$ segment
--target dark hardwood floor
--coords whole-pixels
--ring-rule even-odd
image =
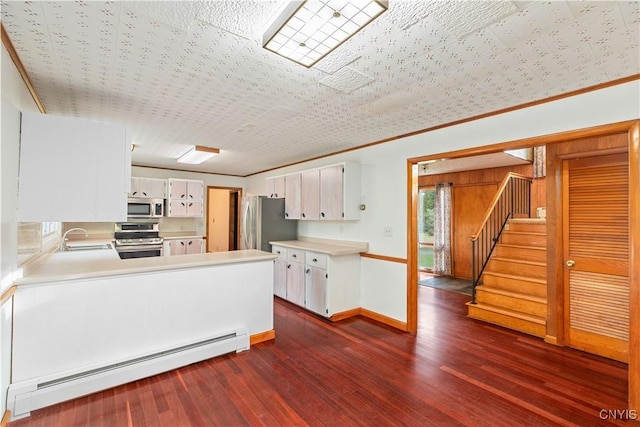
[[[34,412],[30,417],[10,423],[10,427],[43,426],[225,426],[258,425],[396,426],[463,425],[471,426],[638,425],[632,421],[601,420],[601,411],[625,409],[627,400],[627,368],[624,364],[569,349],[549,345],[538,339],[466,318],[466,295],[419,286],[419,334],[411,335],[363,318],[354,318],[333,324],[278,299],[275,304],[276,340],[253,346],[249,352],[224,356]]]

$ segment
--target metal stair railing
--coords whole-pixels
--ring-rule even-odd
[[[476,304],[476,289],[485,268],[508,220],[518,214],[523,214],[530,218],[530,196],[532,179],[515,173],[508,173],[502,182],[476,233],[471,237],[472,243],[472,304]]]

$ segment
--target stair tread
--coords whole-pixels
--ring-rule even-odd
[[[542,218],[513,218],[509,219],[509,222],[521,223],[540,224],[546,224],[546,219]]]
[[[546,325],[546,318],[541,317],[528,314],[495,306],[490,304],[483,303],[479,303],[473,304],[470,302],[465,303],[467,306],[488,311],[518,319],[541,325]]]
[[[483,275],[491,275],[511,279],[520,280],[538,283],[546,286],[546,279],[536,278],[528,276],[524,276],[509,274],[502,273],[484,270]]]
[[[522,259],[506,257],[501,257],[493,256],[489,259],[493,260],[509,262],[521,264],[524,264],[538,266],[546,266],[546,262],[540,261],[534,261]]]
[[[545,298],[523,293],[510,291],[484,285],[476,287],[476,290],[483,290],[483,291],[521,299],[533,302],[545,304],[547,303],[547,299]]]
[[[546,247],[535,246],[523,245],[512,244],[504,243],[497,243],[495,247],[499,246],[505,248],[527,249],[531,249],[535,250],[546,251]]]
[[[526,231],[521,231],[515,230],[517,231],[511,230],[505,230],[507,229],[503,230],[503,234],[507,233],[512,234],[529,235],[542,236],[546,236],[546,232]]]

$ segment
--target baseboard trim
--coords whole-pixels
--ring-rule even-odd
[[[333,314],[329,319],[333,322],[335,322],[343,320],[348,318],[357,316],[361,314],[361,308],[357,308],[349,310]]]
[[[559,345],[558,342],[558,338],[554,336],[547,335],[544,337],[544,341],[549,344],[556,345],[556,346]]]
[[[274,329],[268,331],[256,334],[250,336],[250,345],[254,345],[263,342],[275,339],[276,334]]]
[[[361,308],[359,313],[363,316],[395,328],[404,331],[408,331],[407,322],[402,322],[398,320],[375,312],[362,308]]]
[[[0,423],[0,427],[5,427],[7,426],[11,416],[11,412],[10,410],[6,410],[4,414]]]

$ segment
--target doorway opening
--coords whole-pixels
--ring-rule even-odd
[[[240,232],[239,228],[240,220],[240,210],[239,205],[243,189],[234,187],[207,187],[207,199],[206,252],[216,252],[231,251],[239,249],[240,245]]]

